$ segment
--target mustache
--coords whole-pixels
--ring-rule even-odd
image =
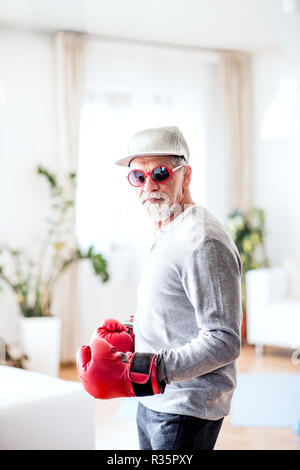
[[[143,193],[142,197],[141,198],[141,202],[143,203],[147,201],[149,199],[162,199],[167,202],[169,201],[169,199],[168,195],[164,194],[165,193],[160,193],[156,191],[156,192],[147,193]]]

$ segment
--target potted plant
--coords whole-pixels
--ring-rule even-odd
[[[265,221],[264,210],[257,208],[253,208],[246,212],[237,209],[230,213],[226,221],[226,228],[233,239],[239,252],[242,264],[242,277],[241,281],[242,295],[242,301],[243,317],[241,331],[242,339],[246,341],[246,299],[245,276],[246,272],[252,269],[257,269],[262,267],[266,267],[269,265],[266,254],[265,245]]]
[[[53,315],[52,310],[53,300],[58,281],[71,265],[83,259],[89,260],[96,276],[104,283],[109,280],[106,261],[100,253],[96,253],[91,245],[86,251],[82,251],[77,244],[74,233],[76,173],[66,175],[64,184],[60,183],[55,175],[43,167],[39,166],[36,172],[49,184],[51,206],[49,211],[50,217],[46,219],[45,236],[41,242],[34,245],[31,250],[25,250],[15,249],[7,245],[0,247],[1,258],[6,258],[6,268],[1,262],[0,267],[0,279],[11,289],[15,296],[21,316],[21,332],[24,350],[28,360],[27,365],[29,369],[54,375],[58,373],[60,346],[61,319]]]

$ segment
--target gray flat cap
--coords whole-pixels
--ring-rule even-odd
[[[169,126],[167,127],[162,127],[146,129],[138,132],[132,136],[128,143],[128,156],[117,161],[116,164],[122,166],[128,166],[133,158],[141,156],[166,155],[183,156],[187,163],[189,162],[189,149],[185,139],[178,127],[174,126]]]

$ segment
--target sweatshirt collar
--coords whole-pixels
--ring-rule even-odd
[[[155,234],[156,238],[158,238],[165,233],[170,230],[182,220],[192,209],[192,208],[197,206],[197,204],[190,204],[186,209],[181,212],[170,222],[161,228],[155,230]]]

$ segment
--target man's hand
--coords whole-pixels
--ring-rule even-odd
[[[86,391],[95,398],[106,399],[125,397],[144,396],[158,394],[164,392],[165,384],[159,384],[157,374],[157,368],[158,358],[157,354],[145,353],[120,352],[112,345],[102,338],[99,329],[93,335],[89,346],[82,346],[78,351],[76,357],[76,362],[79,376],[82,384]]]
[[[134,352],[134,336],[132,324],[132,321],[125,324],[120,323],[119,321],[111,318],[107,318],[103,323],[102,326],[97,329],[96,332],[99,336],[115,347],[118,351],[125,352]]]

